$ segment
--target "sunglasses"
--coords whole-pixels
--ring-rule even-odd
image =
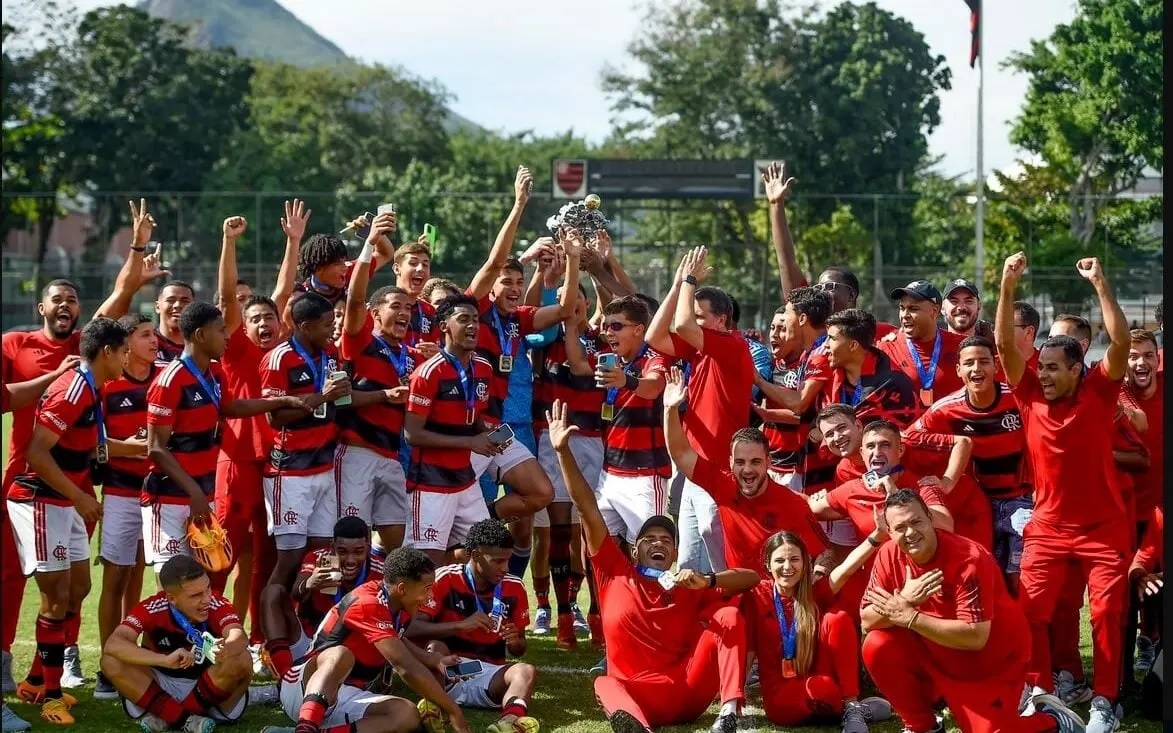
[[[621,331],[625,328],[636,325],[635,324],[617,321],[610,321],[603,324],[603,329],[613,332],[617,332]]]
[[[856,293],[855,289],[843,283],[835,282],[826,282],[822,283],[818,283],[813,286],[813,290],[831,293],[839,288],[843,288],[854,295]]]

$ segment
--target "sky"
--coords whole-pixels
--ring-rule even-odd
[[[421,77],[438,80],[455,98],[450,106],[456,113],[488,129],[553,134],[570,128],[593,142],[601,142],[610,128],[610,106],[600,87],[601,70],[607,63],[625,69],[626,46],[639,30],[643,4],[637,0],[496,0],[492,2],[444,0],[388,3],[384,0],[278,0],[287,9],[354,58],[401,66]],[[930,153],[944,157],[940,168],[945,174],[973,176],[976,169],[977,70],[968,68],[969,12],[963,0],[875,0],[880,7],[905,18],[924,35],[933,54],[942,54],[953,73],[952,90],[941,94],[941,124],[930,137]],[[1021,155],[1008,141],[1009,125],[1026,93],[1026,79],[999,67],[1014,52],[1028,49],[1031,40],[1047,38],[1055,26],[1073,19],[1076,0],[1027,0],[985,3],[984,155],[986,171],[1010,168]],[[109,0],[74,0],[81,11],[116,3]]]

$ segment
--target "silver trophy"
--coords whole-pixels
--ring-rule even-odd
[[[563,205],[556,214],[548,218],[546,224],[551,233],[557,237],[560,229],[576,229],[586,243],[597,239],[599,232],[605,230],[606,226],[610,223],[600,210],[601,200],[597,194],[589,194],[583,200],[570,202]]]

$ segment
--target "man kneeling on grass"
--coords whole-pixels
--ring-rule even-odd
[[[501,709],[501,718],[489,727],[489,733],[537,733],[538,721],[527,714],[537,674],[533,664],[505,662],[506,651],[514,658],[522,656],[526,649],[525,630],[529,623],[527,591],[519,578],[507,573],[514,543],[505,522],[488,518],[473,524],[464,541],[468,563],[448,565],[437,570],[430,602],[422,606],[406,631],[407,638],[428,643],[427,650],[438,655],[459,654],[462,669],[454,669],[446,692],[459,705],[478,708]]]
[[[191,733],[212,733],[218,721],[231,722],[240,719],[247,704],[252,667],[247,637],[236,611],[226,599],[211,590],[207,571],[193,558],[178,554],[164,563],[157,579],[164,590],[140,602],[115,629],[102,649],[101,670],[122,697],[126,713],[147,733],[176,729]],[[276,699],[268,687],[266,697]]]

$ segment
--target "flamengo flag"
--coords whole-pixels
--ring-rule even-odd
[[[972,69],[975,65],[979,54],[981,25],[980,11],[981,7],[981,0],[965,0],[966,4],[970,9],[970,19],[971,41],[969,64]]]

